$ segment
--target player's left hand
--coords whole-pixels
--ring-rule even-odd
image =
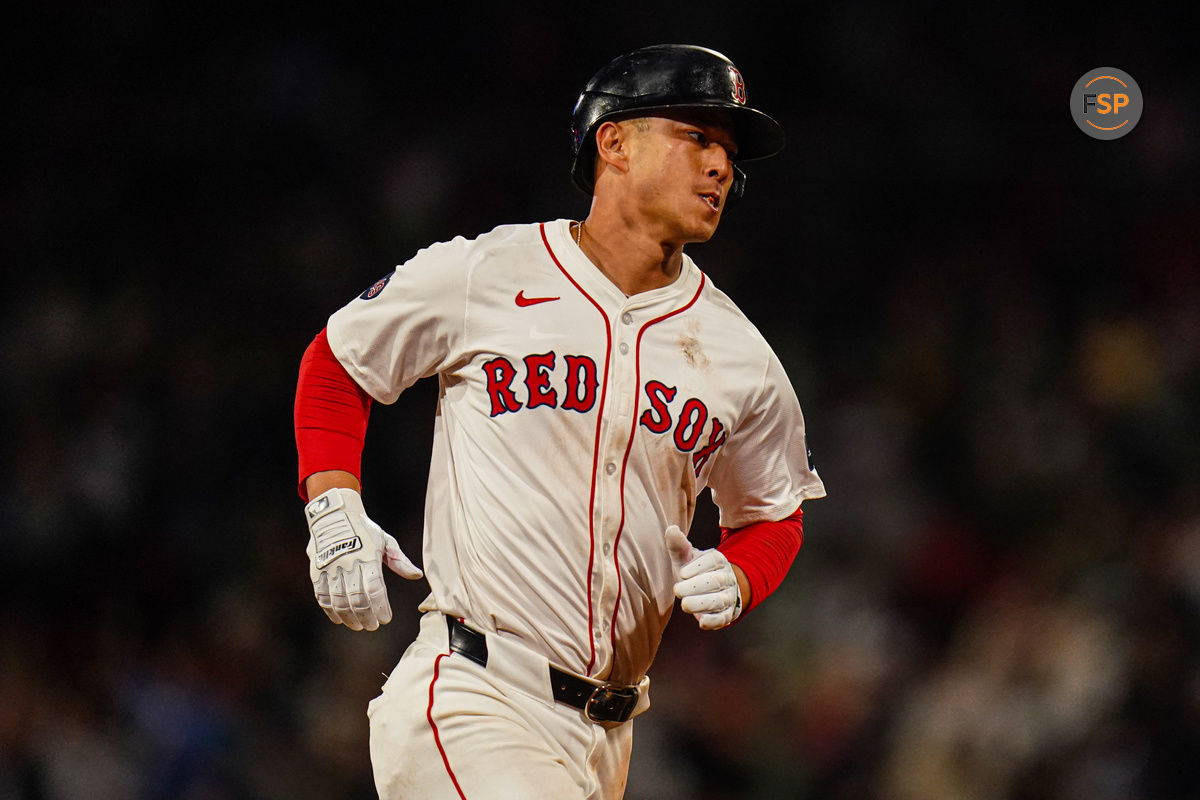
[[[741,597],[737,579],[732,566],[724,554],[715,549],[695,550],[678,526],[672,525],[665,532],[666,543],[671,556],[676,582],[674,592],[681,600],[681,607],[684,612],[693,614],[702,629],[713,630],[729,625],[741,614]]]

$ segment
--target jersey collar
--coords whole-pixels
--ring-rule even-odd
[[[680,273],[674,281],[666,286],[627,297],[604,273],[600,271],[575,243],[570,227],[572,220],[560,219],[545,223],[546,239],[559,263],[582,288],[607,307],[624,310],[651,307],[661,304],[668,306],[680,302],[689,302],[695,294],[703,274],[687,254],[683,253]]]

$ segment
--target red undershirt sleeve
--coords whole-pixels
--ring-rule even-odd
[[[803,540],[802,511],[798,506],[796,511],[787,518],[777,521],[758,522],[736,529],[722,528],[720,542],[717,548],[734,564],[743,570],[750,584],[751,596],[749,603],[743,608],[739,620],[778,588],[798,553]]]
[[[299,481],[298,490],[302,499],[308,500],[305,484],[306,478],[317,472],[328,470],[343,470],[352,474],[361,481],[361,458],[372,399],[351,377],[332,352],[324,328],[308,347],[301,361],[294,408],[294,425],[298,453]]]

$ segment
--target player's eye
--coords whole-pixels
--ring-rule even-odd
[[[690,130],[686,133],[702,147],[707,148],[711,142],[704,132],[697,130]],[[731,142],[722,144],[728,156],[731,161],[737,161],[737,148]]]

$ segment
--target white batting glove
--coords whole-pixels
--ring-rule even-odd
[[[305,508],[310,534],[307,552],[310,559],[310,572],[317,601],[332,622],[345,625],[352,630],[373,630],[391,621],[392,615],[381,565],[385,563],[394,572],[411,581],[424,575],[404,554],[393,537],[385,532],[367,516],[359,492],[346,488],[333,488],[308,503]]]
[[[665,532],[666,543],[671,556],[676,582],[674,589],[675,595],[681,599],[681,607],[684,612],[693,614],[702,629],[713,630],[725,627],[737,619],[741,611],[741,597],[737,579],[732,566],[724,554],[715,549],[695,550],[678,526],[672,525]]]

